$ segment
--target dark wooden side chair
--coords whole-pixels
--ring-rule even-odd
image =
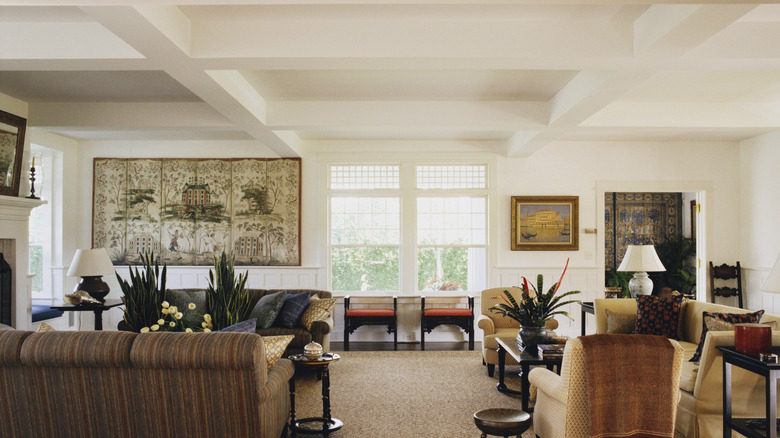
[[[364,325],[380,325],[387,326],[387,334],[393,333],[394,350],[397,350],[397,296],[392,296],[393,304],[392,308],[350,308],[351,296],[344,296],[344,303],[345,309],[344,316],[344,350],[349,352],[349,335],[358,328]]]
[[[715,302],[716,297],[729,297],[736,296],[738,301],[738,307],[743,309],[743,297],[741,268],[739,260],[733,265],[723,264],[719,266],[714,266],[710,260],[709,265],[710,287],[712,294],[712,301]],[[718,284],[715,283],[718,279]]]
[[[460,307],[446,308],[436,307],[426,308],[426,299],[423,295],[421,298],[421,349],[425,351],[425,332],[430,333],[435,328],[440,325],[456,325],[465,331],[469,336],[469,350],[474,350],[474,296],[468,296],[468,308],[458,308]]]

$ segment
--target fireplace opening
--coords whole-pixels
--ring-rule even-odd
[[[0,323],[7,325],[11,325],[12,305],[12,270],[10,265],[6,261],[3,253],[0,253]]]

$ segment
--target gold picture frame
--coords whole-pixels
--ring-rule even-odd
[[[578,251],[579,235],[579,198],[575,196],[512,196],[511,201],[511,251]]]

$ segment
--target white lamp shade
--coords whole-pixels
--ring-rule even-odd
[[[658,257],[653,245],[628,245],[625,255],[617,271],[638,272],[658,272],[665,271],[665,268]]]
[[[115,269],[105,248],[98,248],[94,249],[78,249],[67,273],[67,276],[83,277],[98,276],[107,276],[115,273]]]
[[[768,292],[776,293],[780,293],[780,255],[775,263],[773,268],[769,275],[768,279],[766,281],[762,286],[761,290]]]

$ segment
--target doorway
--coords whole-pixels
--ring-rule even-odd
[[[623,296],[628,296],[628,282],[634,273],[617,271],[628,245],[652,244],[667,271],[650,273],[653,284],[653,295],[664,296],[676,291],[690,297],[696,296],[697,274],[696,256],[697,252],[696,232],[697,214],[697,192],[604,192],[604,237],[605,285],[623,289]]]

